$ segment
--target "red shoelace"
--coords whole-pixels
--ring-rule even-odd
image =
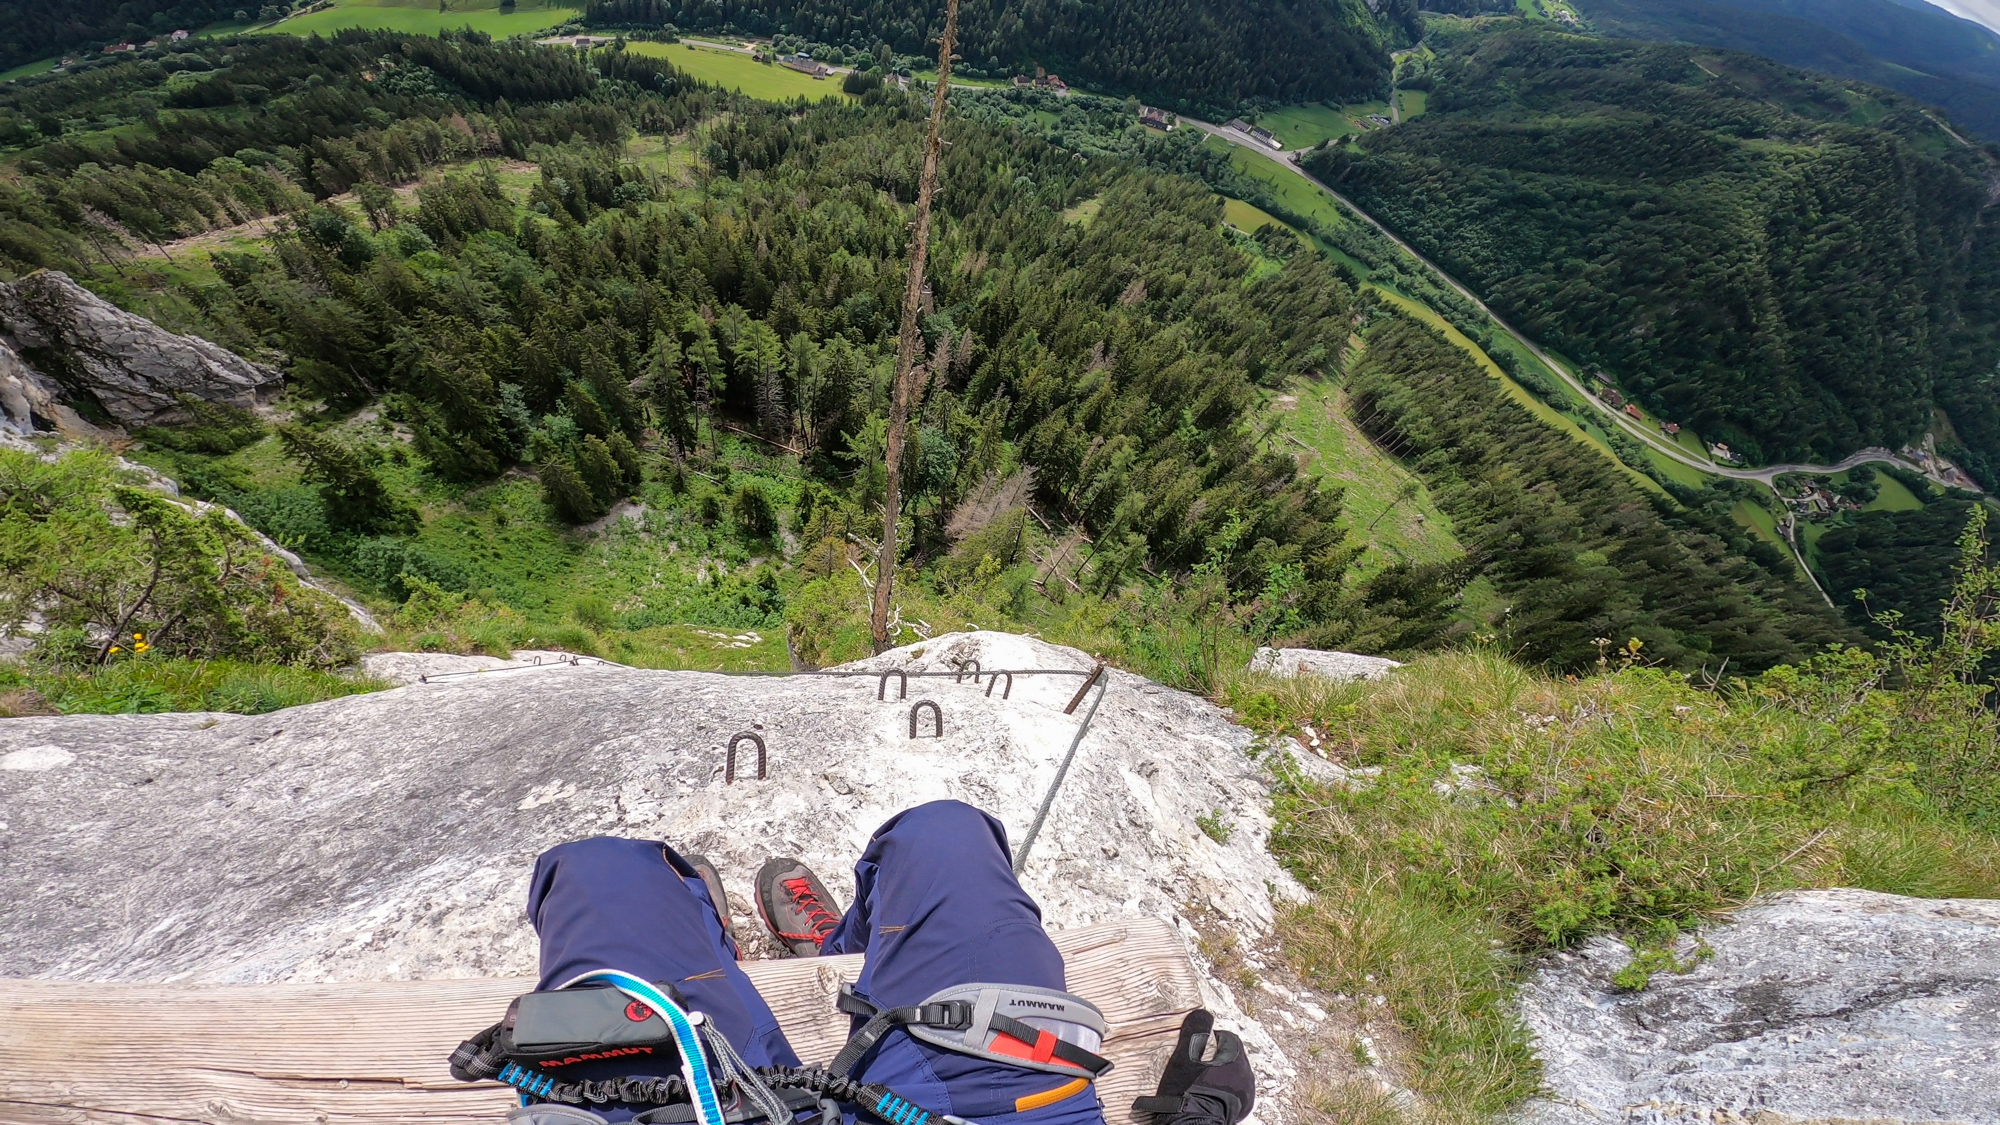
[[[809,938],[817,944],[822,943],[840,921],[839,916],[829,911],[813,889],[809,880],[805,878],[795,878],[782,881],[781,886],[790,898],[795,908],[806,915],[810,933],[800,935],[783,935],[788,938]]]

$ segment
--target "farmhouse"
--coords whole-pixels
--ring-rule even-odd
[[[1677,435],[1681,428],[1678,424],[1669,422],[1661,422],[1661,428],[1664,433],[1670,436]]]
[[[1639,420],[1643,420],[1643,414],[1637,406],[1632,404],[1627,404],[1624,408],[1624,412],[1630,417]]]
[[[1253,126],[1248,131],[1249,135],[1254,139],[1276,150],[1282,150],[1283,145],[1268,129]]]
[[[790,69],[807,74],[815,78],[825,78],[832,71],[827,65],[812,58],[809,54],[801,53],[796,55],[778,56],[780,64]]]
[[[1158,107],[1142,106],[1139,117],[1140,123],[1147,127],[1167,132],[1176,126],[1166,112]]]
[[[1015,88],[1032,88],[1044,90],[1063,95],[1068,94],[1068,87],[1059,76],[1047,73],[1039,65],[1032,80],[1024,76],[1015,76],[1011,81]]]

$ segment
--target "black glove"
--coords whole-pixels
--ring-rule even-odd
[[[1229,1031],[1213,1031],[1214,1015],[1205,1009],[1195,1009],[1184,1019],[1175,1048],[1165,1067],[1155,1096],[1135,1098],[1133,1113],[1155,1115],[1156,1125],[1236,1125],[1250,1113],[1254,1105],[1254,1076],[1240,1038]],[[1214,1043],[1214,1056],[1204,1062],[1212,1038]]]

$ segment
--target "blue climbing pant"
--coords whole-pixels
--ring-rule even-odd
[[[866,953],[866,963],[854,988],[879,1007],[909,1006],[951,986],[979,982],[1066,989],[1063,961],[1041,925],[1040,910],[1013,876],[1005,830],[995,818],[965,803],[941,800],[898,813],[876,831],[855,867],[856,899],[821,947],[826,954]],[[694,1008],[705,1012],[751,1066],[800,1065],[771,1011],[735,962],[737,953],[699,876],[670,846],[655,842],[597,837],[556,846],[538,858],[527,909],[540,937],[540,989],[553,989],[592,969],[615,968],[676,986]],[[1014,1108],[1025,1098],[1031,1105],[1072,1083],[1055,1075],[962,1055],[924,1044],[897,1029],[863,1057],[853,1073],[864,1082],[882,1084],[931,1111],[1005,1125],[1104,1125],[1094,1088],[1021,1112]],[[643,1067],[612,1061],[564,1069],[567,1080],[649,1073]],[[607,1121],[629,1120],[633,1111],[599,1110]]]

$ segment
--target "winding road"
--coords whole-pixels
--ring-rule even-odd
[[[1605,420],[1660,455],[1707,474],[1733,479],[1757,481],[1776,492],[1775,478],[1788,473],[1833,474],[1869,462],[1884,462],[1922,475],[1944,486],[1965,487],[1945,479],[1935,468],[1918,463],[1883,447],[1867,447],[1832,465],[1790,463],[1751,468],[1729,468],[1693,454],[1595,396],[1574,372],[1538,347],[1534,342],[1511,326],[1465,286],[1339,192],[1306,171],[1290,159],[1238,130],[1182,116],[1179,121],[1265,158],[1324,191],[1422,265],[1471,304],[1566,383]]]

